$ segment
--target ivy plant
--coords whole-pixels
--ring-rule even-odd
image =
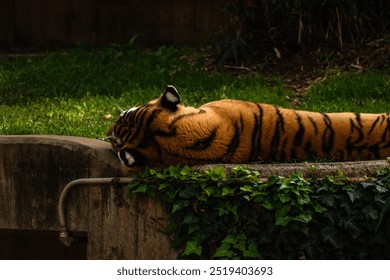
[[[376,177],[361,181],[354,181],[340,174],[323,178],[306,178],[300,174],[292,174],[288,177],[274,176],[262,179],[259,172],[250,170],[245,166],[238,166],[227,172],[222,166],[200,172],[187,167],[173,166],[162,170],[147,169],[127,186],[131,196],[140,193],[155,197],[162,203],[169,219],[169,223],[166,229],[167,234],[172,235],[172,246],[180,251],[180,257],[190,259],[386,259],[390,258],[390,168],[379,170]]]

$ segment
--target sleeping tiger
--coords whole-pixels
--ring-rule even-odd
[[[123,111],[108,133],[108,137],[114,150],[123,164],[129,167],[140,166],[148,166],[152,167],[179,164],[194,165],[208,163],[286,162],[308,160],[316,157],[336,161],[383,159],[390,156],[390,113],[376,114],[344,113],[320,113],[280,108],[273,105],[226,99],[208,103],[198,108],[182,106],[179,92],[172,86],[168,86],[159,98],[140,106]]]

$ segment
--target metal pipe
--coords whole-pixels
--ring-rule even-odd
[[[70,190],[75,186],[88,185],[104,184],[108,185],[119,184],[129,184],[134,178],[120,177],[112,177],[110,178],[83,178],[74,180],[67,184],[62,191],[60,195],[57,207],[60,227],[60,234],[59,239],[67,246],[69,246],[76,241],[76,238],[70,235],[66,222],[65,211],[65,204],[67,196]]]

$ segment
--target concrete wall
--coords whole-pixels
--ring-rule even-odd
[[[57,204],[61,191],[69,182],[80,178],[121,176],[119,161],[108,143],[98,140],[74,137],[44,136],[0,136],[0,258],[6,259],[19,258],[61,258],[116,259],[172,259],[177,255],[170,247],[169,241],[162,230],[166,222],[162,209],[154,200],[140,195],[129,200],[122,189],[123,185],[96,185],[75,187],[70,193],[66,205],[66,219],[71,233],[80,237],[85,246],[77,245],[79,249],[72,253],[73,247],[67,251],[58,241],[56,246],[64,251],[62,255],[41,252],[49,246],[39,242],[54,242],[53,235],[58,237],[59,227]],[[16,245],[23,242],[24,246]]]
[[[104,185],[97,184],[85,186],[77,186],[72,189],[65,204],[67,224],[72,235],[79,237],[80,243],[67,247],[59,241],[59,223],[57,205],[61,192],[68,183],[79,178],[108,177],[122,176],[119,160],[111,150],[109,144],[103,141],[76,137],[48,136],[0,136],[0,259],[175,259],[178,253],[170,248],[169,238],[163,233],[167,220],[159,204],[154,200],[145,196],[139,195],[129,199],[120,184]],[[317,163],[310,176],[324,176],[330,174],[336,175],[340,169],[349,177],[362,177],[375,174],[376,169],[390,165],[390,161],[380,161],[339,163]],[[302,164],[256,164],[248,165],[249,169],[259,170],[264,178],[272,174],[287,175],[294,172],[306,173],[312,164],[300,163]],[[195,167],[204,170],[213,165]],[[232,165],[224,165],[228,170]]]

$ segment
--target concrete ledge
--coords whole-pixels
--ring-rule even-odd
[[[111,151],[110,144],[103,141],[76,137],[38,135],[33,136],[0,136],[0,232],[22,232],[25,236],[27,231],[35,232],[59,232],[57,205],[62,190],[70,182],[80,178],[103,177],[115,177],[123,175],[120,163],[115,154]],[[169,240],[162,230],[165,226],[166,219],[162,209],[153,199],[143,196],[138,196],[128,199],[122,189],[123,185],[103,185],[95,184],[72,189],[66,203],[66,216],[67,224],[72,235],[83,236],[87,240],[87,259],[176,259],[176,252],[171,249]],[[16,249],[9,246],[1,250],[0,257],[7,258],[6,251]],[[42,250],[45,246],[33,244],[30,250]],[[7,242],[1,242],[0,234],[0,245]]]
[[[56,214],[56,202],[63,187],[71,181],[79,178],[109,176],[120,176],[121,173],[114,154],[109,150],[109,146],[102,141],[76,137],[48,136],[0,136],[0,192],[7,200],[0,200],[0,208],[3,214],[0,218],[0,227],[15,229],[29,229],[52,230],[57,229],[57,220],[52,213]],[[85,231],[86,227],[82,225],[82,216],[74,219],[71,223],[81,225],[80,231]],[[35,211],[38,209],[47,209],[43,212]],[[83,204],[76,208],[82,209]]]
[[[0,244],[7,244],[1,241],[1,231],[13,232],[27,231],[55,233],[59,231],[57,203],[64,187],[73,180],[84,178],[119,177],[124,176],[121,165],[116,155],[111,151],[110,144],[103,141],[78,137],[38,135],[32,136],[0,136]],[[92,259],[174,259],[178,254],[170,246],[169,238],[163,233],[167,220],[161,206],[151,198],[140,195],[128,199],[121,186],[114,183],[110,185],[96,184],[78,187],[70,192],[66,205],[66,219],[70,232],[74,235],[87,237],[87,258]],[[375,175],[376,169],[390,166],[390,162],[386,160],[375,161],[336,163],[264,164],[247,164],[248,168],[259,171],[262,177],[273,175],[288,175],[294,172],[300,172],[308,176],[316,176],[337,175],[340,169],[347,177],[361,177]],[[201,170],[221,165],[202,165],[194,168]],[[30,250],[39,250],[43,247],[38,244]],[[223,165],[229,171],[234,165]],[[5,250],[15,250],[10,244]]]
[[[293,173],[301,173],[305,176],[318,177],[323,177],[329,175],[337,176],[340,170],[345,176],[353,178],[369,176],[375,176],[377,170],[381,168],[390,167],[390,160],[374,160],[372,161],[339,162],[306,163],[270,164],[248,164],[247,167],[251,170],[259,171],[262,177],[266,177],[273,175],[288,176]],[[214,167],[221,166],[221,165],[212,165],[207,165],[197,166],[196,168],[201,171]],[[228,172],[230,170],[237,165],[227,164],[222,164]]]

